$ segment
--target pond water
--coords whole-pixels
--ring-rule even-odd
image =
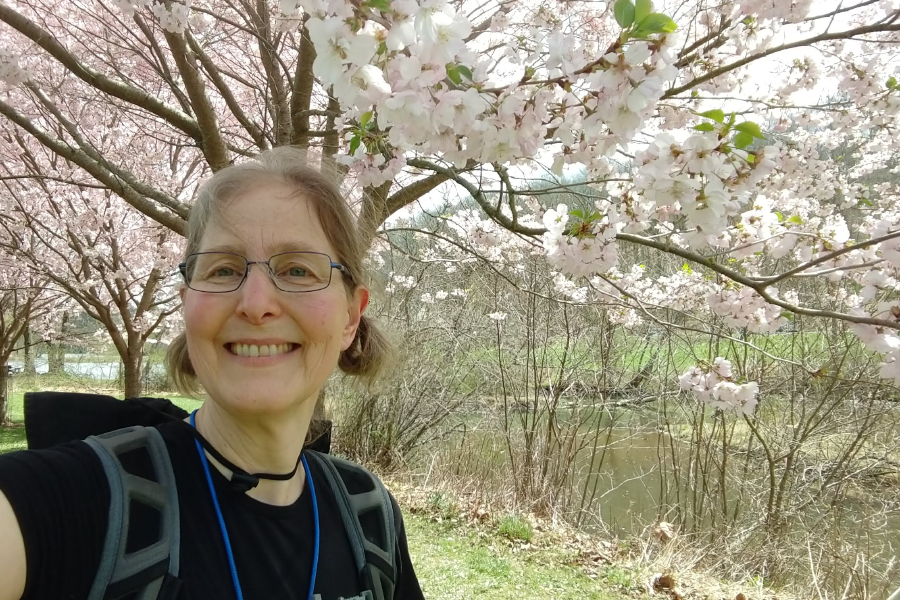
[[[697,514],[697,530],[709,530],[713,512],[719,513],[714,529],[720,529],[721,505],[726,504],[731,515],[737,506],[742,523],[757,522],[763,517],[761,502],[768,472],[755,457],[748,471],[744,472],[746,453],[741,450],[731,450],[724,480],[726,494],[721,494],[718,463],[722,448],[714,445],[701,453],[712,475],[704,480],[697,476],[696,462],[691,459],[690,437],[674,437],[658,426],[659,416],[654,411],[646,413],[630,412],[613,426],[605,419],[594,419],[580,428],[584,444],[567,466],[573,475],[567,485],[579,490],[572,508],[586,507],[584,527],[594,529],[600,527],[619,534],[639,533],[658,520],[678,522],[680,516],[688,527],[693,525],[690,514]],[[441,468],[457,469],[461,472],[485,474],[487,485],[509,489],[507,478],[513,476],[505,434],[477,419],[467,420],[467,432],[447,439],[439,452]],[[876,526],[900,539],[900,500],[886,508],[880,500],[861,489],[858,495],[843,498],[842,524],[854,535],[867,536],[877,522],[860,519],[861,515],[887,508],[889,517]],[[790,517],[797,523],[811,522],[815,516],[811,509]],[[809,480],[795,485],[810,485],[815,490],[817,471],[810,469]],[[426,469],[434,453],[433,449],[423,452],[421,466]],[[515,439],[522,440],[522,431],[517,431]],[[678,425],[673,422],[671,431],[677,431]]]
[[[102,362],[82,361],[80,355],[66,355],[64,369],[66,373],[77,376],[101,380],[114,380],[119,378],[120,374],[121,362]],[[35,367],[38,374],[48,374],[49,366],[46,356],[42,356],[35,359]],[[149,371],[154,374],[164,373],[165,369],[162,364],[152,364]],[[11,367],[21,370],[23,366],[22,362],[13,360],[8,363]]]

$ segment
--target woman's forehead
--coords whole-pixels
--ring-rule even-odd
[[[263,252],[270,255],[282,252],[307,250],[325,252],[333,250],[314,210],[313,202],[298,194],[286,195],[285,186],[270,184],[244,193],[229,202],[222,203],[220,211],[208,223],[201,242],[201,251]]]

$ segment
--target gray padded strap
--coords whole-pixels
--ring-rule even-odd
[[[396,583],[397,567],[395,563],[397,536],[393,507],[386,489],[379,479],[360,465],[331,456],[308,451],[307,455],[319,464],[339,505],[340,511],[359,572],[364,576],[364,585],[371,585],[375,600],[392,600]],[[341,475],[342,470],[362,474],[373,484],[370,491],[351,494],[347,488]],[[384,548],[372,542],[365,536],[359,516],[373,511],[378,519],[379,531],[374,537],[384,543]],[[390,573],[381,568],[380,564],[385,565]]]
[[[167,561],[167,570],[142,587],[135,600],[156,600],[167,574],[177,578],[179,562],[179,508],[175,478],[164,440],[155,428],[135,426],[126,428],[98,436],[92,436],[85,440],[97,453],[103,465],[110,487],[110,500],[109,523],[100,564],[87,600],[105,600],[109,588],[118,589],[128,585],[127,579]],[[160,539],[149,546],[126,555],[126,545],[130,520],[130,507],[132,500],[154,507],[161,515]],[[158,482],[130,474],[123,467],[117,456],[139,448],[147,448]]]

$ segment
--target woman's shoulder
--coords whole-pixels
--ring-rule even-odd
[[[98,468],[102,473],[102,467],[96,454],[84,441],[75,441],[39,449],[31,449],[19,450],[0,455],[0,480],[9,472],[25,470],[38,476],[45,472],[57,472],[86,469],[91,470]]]
[[[13,496],[23,503],[42,502],[46,497],[78,495],[83,492],[89,495],[108,496],[108,486],[102,465],[96,453],[84,441],[75,441],[43,449],[33,450],[22,450],[0,455],[0,487],[8,497]]]
[[[11,506],[21,533],[26,555],[27,577],[26,597],[41,598],[85,597],[98,563],[108,522],[109,487],[100,459],[85,442],[71,442],[45,449],[17,451],[0,456],[0,489]],[[80,591],[71,596],[72,589]]]

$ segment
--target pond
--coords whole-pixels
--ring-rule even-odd
[[[755,450],[748,464],[745,444],[730,449],[725,476],[719,471],[721,445],[705,443],[699,458],[709,473],[705,478],[698,473],[697,453],[692,454],[690,428],[687,423],[672,423],[665,429],[663,415],[653,411],[628,411],[613,424],[606,417],[588,419],[579,430],[583,440],[566,464],[552,462],[547,470],[566,469],[572,475],[562,487],[577,490],[564,517],[571,521],[579,509],[584,508],[582,528],[601,529],[625,536],[641,533],[657,521],[682,522],[695,532],[721,530],[721,507],[725,505],[730,516],[737,508],[741,525],[753,527],[762,523],[768,472],[760,455]],[[484,486],[499,490],[512,488],[507,478],[522,475],[522,466],[511,467],[506,436],[498,429],[497,417],[474,417],[465,419],[466,431],[447,438],[439,448],[430,448],[419,456],[418,466],[426,471],[437,453],[434,467],[461,473],[475,474],[484,480]],[[841,498],[842,510],[834,513],[849,536],[865,538],[879,530],[900,539],[900,501],[884,504],[883,493],[854,485],[855,495]],[[802,471],[802,480],[791,484],[792,493],[815,493],[823,477],[820,468],[826,461],[806,456],[810,468]],[[801,528],[819,519],[824,506],[820,500],[790,515],[791,524]],[[524,436],[520,426],[514,430],[513,439],[520,443]],[[789,499],[785,506],[799,506],[800,500]],[[522,463],[521,453],[516,452],[516,461]],[[537,428],[546,432],[546,423]]]
[[[66,373],[76,376],[100,380],[117,380],[120,376],[121,362],[100,362],[81,360],[83,356],[77,355],[66,355],[64,369]],[[49,365],[46,356],[40,356],[35,359],[35,367],[37,374],[46,374],[49,370]],[[161,374],[165,372],[164,364],[150,364],[150,374]],[[15,369],[21,370],[24,366],[21,361],[11,360],[8,364]]]

